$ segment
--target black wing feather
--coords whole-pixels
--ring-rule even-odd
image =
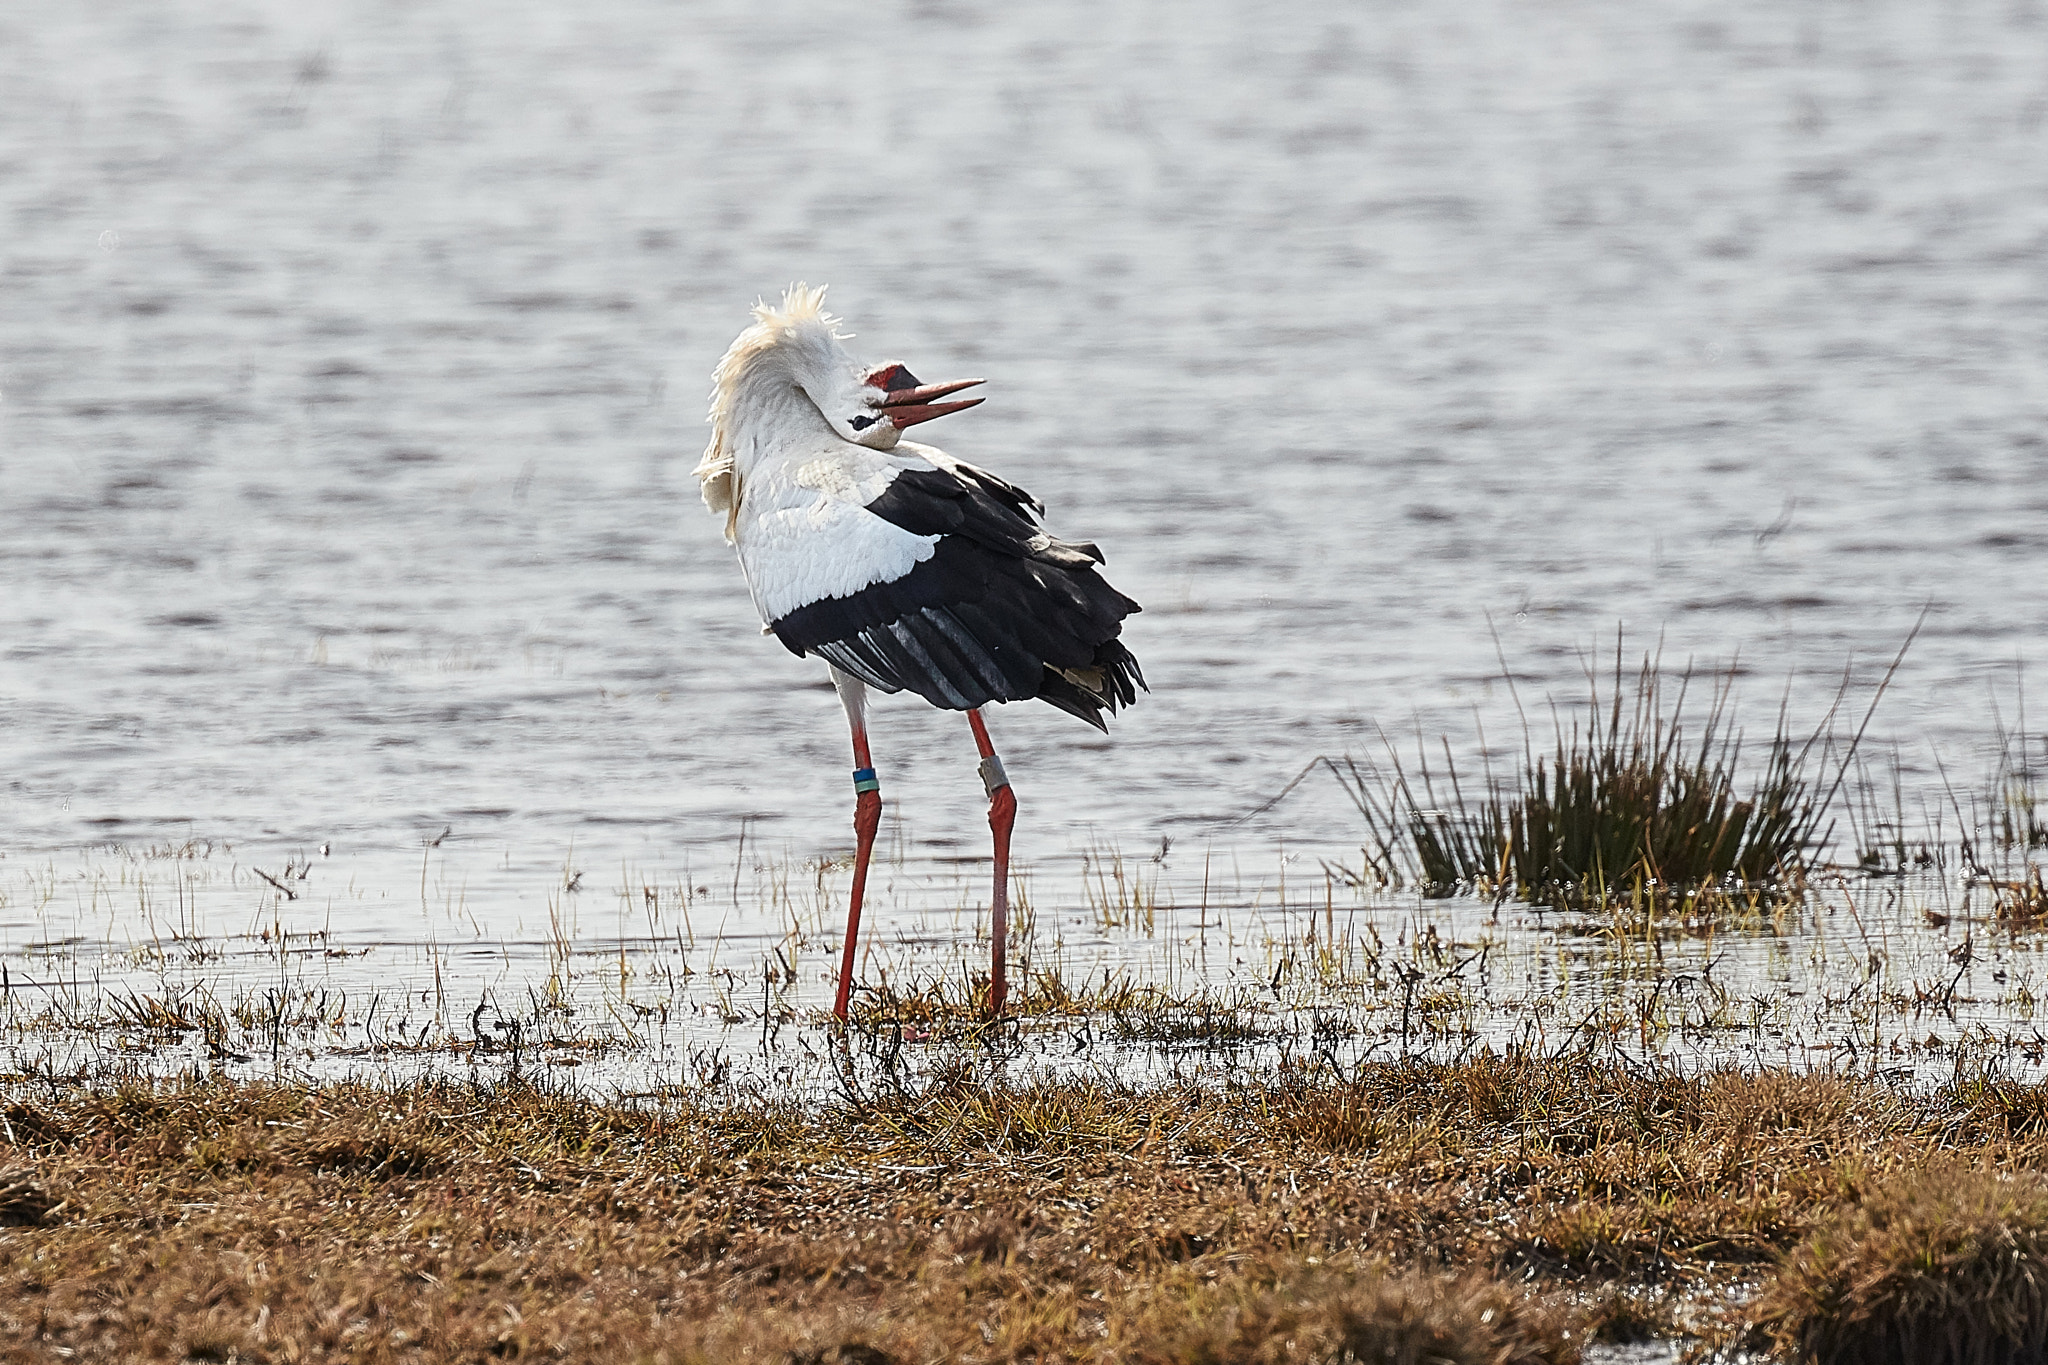
[[[1118,639],[1123,618],[1141,609],[1095,572],[1103,557],[1092,543],[1060,541],[1046,534],[1035,519],[1042,506],[1027,492],[973,466],[904,470],[866,510],[914,534],[939,536],[933,555],[899,579],[796,608],[770,627],[792,652],[814,654],[883,691],[910,689],[941,708],[968,709],[994,702],[1039,698],[1102,727],[1102,713],[1131,703],[1145,683],[1137,662]]]

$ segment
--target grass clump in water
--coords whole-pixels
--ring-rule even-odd
[[[1589,672],[1589,709],[1585,721],[1555,719],[1552,749],[1539,754],[1525,724],[1523,761],[1512,787],[1488,781],[1484,795],[1470,796],[1446,741],[1440,771],[1423,755],[1413,781],[1396,759],[1391,785],[1350,763],[1335,768],[1381,849],[1375,863],[1384,871],[1406,866],[1425,895],[1446,896],[1472,891],[1563,907],[1610,904],[1618,897],[1698,893],[1723,888],[1796,895],[1804,885],[1810,858],[1826,837],[1826,812],[1832,795],[1813,772],[1828,730],[1801,738],[1789,733],[1782,708],[1761,770],[1745,777],[1742,736],[1729,719],[1733,673],[1714,677],[1704,713],[1695,721],[1686,708],[1696,678],[1687,669],[1669,696],[1655,658],[1646,656],[1632,681],[1624,674],[1618,640],[1610,684]]]
[[[1823,1365],[2003,1365],[2048,1357],[2048,1188],[2030,1171],[2014,1177],[1993,1171],[1934,1168],[1909,1177],[1841,1213],[1792,1253],[1750,1312],[1759,1337],[1780,1352]]]

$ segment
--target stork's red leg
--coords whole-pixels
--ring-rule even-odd
[[[859,680],[833,667],[829,672],[848,719],[856,768],[853,775],[856,798],[854,825],[857,838],[856,863],[850,895],[848,917],[834,1009],[835,1017],[843,1023],[847,1016],[852,982],[856,965],[857,941],[868,869],[881,811],[879,784],[872,765],[865,727],[865,687]]]
[[[857,840],[856,861],[850,897],[842,960],[834,1009],[835,1016],[842,1021],[846,1018],[856,961],[857,938],[871,853],[878,828],[882,803],[864,728],[856,723],[851,734],[856,767],[853,774],[856,797],[854,824]]]
[[[995,752],[978,709],[968,709],[967,714],[980,756],[980,772],[990,801],[989,821],[993,837],[994,882],[991,905],[991,926],[992,954],[989,1005],[990,1018],[1000,1018],[1004,1011],[1006,995],[1007,937],[1007,888],[1010,838],[1017,804],[1000,759]]]

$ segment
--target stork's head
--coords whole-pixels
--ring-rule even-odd
[[[980,398],[940,402],[944,396],[982,382],[978,378],[923,386],[899,362],[865,367],[846,350],[838,319],[822,310],[823,290],[794,284],[778,306],[758,302],[753,311],[755,321],[735,339],[716,368],[709,420],[715,430],[698,470],[707,504],[717,511],[735,512],[734,464],[739,442],[751,435],[773,440],[785,435],[815,431],[819,419],[842,440],[877,449],[892,449],[905,428],[980,403]]]
[[[848,425],[860,430],[862,443],[881,449],[892,448],[905,428],[982,403],[981,397],[945,402],[934,401],[944,396],[985,382],[978,378],[923,385],[902,363],[891,361],[868,368],[861,373],[857,399],[863,410],[850,419]]]

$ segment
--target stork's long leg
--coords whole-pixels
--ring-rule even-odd
[[[1000,759],[995,752],[978,709],[968,709],[967,714],[981,758],[979,768],[990,803],[989,820],[993,838],[994,882],[991,905],[992,954],[989,1005],[990,1018],[1000,1018],[1004,1011],[1006,992],[1007,938],[1007,888],[1010,838],[1017,804]]]
[[[834,668],[831,675],[849,720],[855,764],[853,776],[856,799],[854,822],[857,841],[856,858],[834,1013],[841,1022],[847,1017],[851,986],[856,964],[857,939],[871,853],[879,824],[882,803],[868,745],[864,721],[865,685]]]

